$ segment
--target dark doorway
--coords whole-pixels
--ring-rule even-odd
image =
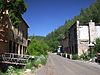
[[[12,49],[12,41],[9,41],[9,53],[11,53]]]
[[[22,52],[22,45],[20,45],[20,55]]]
[[[20,45],[16,44],[16,53],[18,53],[18,46]]]
[[[17,43],[13,42],[13,48],[12,52],[15,53],[16,48],[16,44]]]

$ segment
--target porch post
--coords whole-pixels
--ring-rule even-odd
[[[24,50],[23,45],[21,51],[21,56],[23,56],[23,48]]]
[[[20,55],[20,44],[18,44],[18,55]]]

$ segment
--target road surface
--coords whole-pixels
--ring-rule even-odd
[[[46,65],[43,67],[39,69],[35,72],[35,75],[100,75],[100,65],[89,63],[88,63],[77,61],[70,60],[66,58],[64,58],[60,56],[53,54],[49,54],[48,60]]]

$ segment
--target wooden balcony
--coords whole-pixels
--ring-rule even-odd
[[[29,58],[29,55],[20,55],[13,53],[4,53],[0,55],[0,63],[4,64],[15,65],[20,65],[25,66]]]

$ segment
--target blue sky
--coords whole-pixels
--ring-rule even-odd
[[[64,25],[65,21],[74,17],[75,16],[79,15],[81,9],[84,8],[89,7],[93,2],[94,4],[95,0],[24,0],[28,7],[26,12],[23,15],[23,17],[27,24],[30,26],[29,31],[29,35],[32,35],[45,36],[49,33],[58,28],[59,26]]]

